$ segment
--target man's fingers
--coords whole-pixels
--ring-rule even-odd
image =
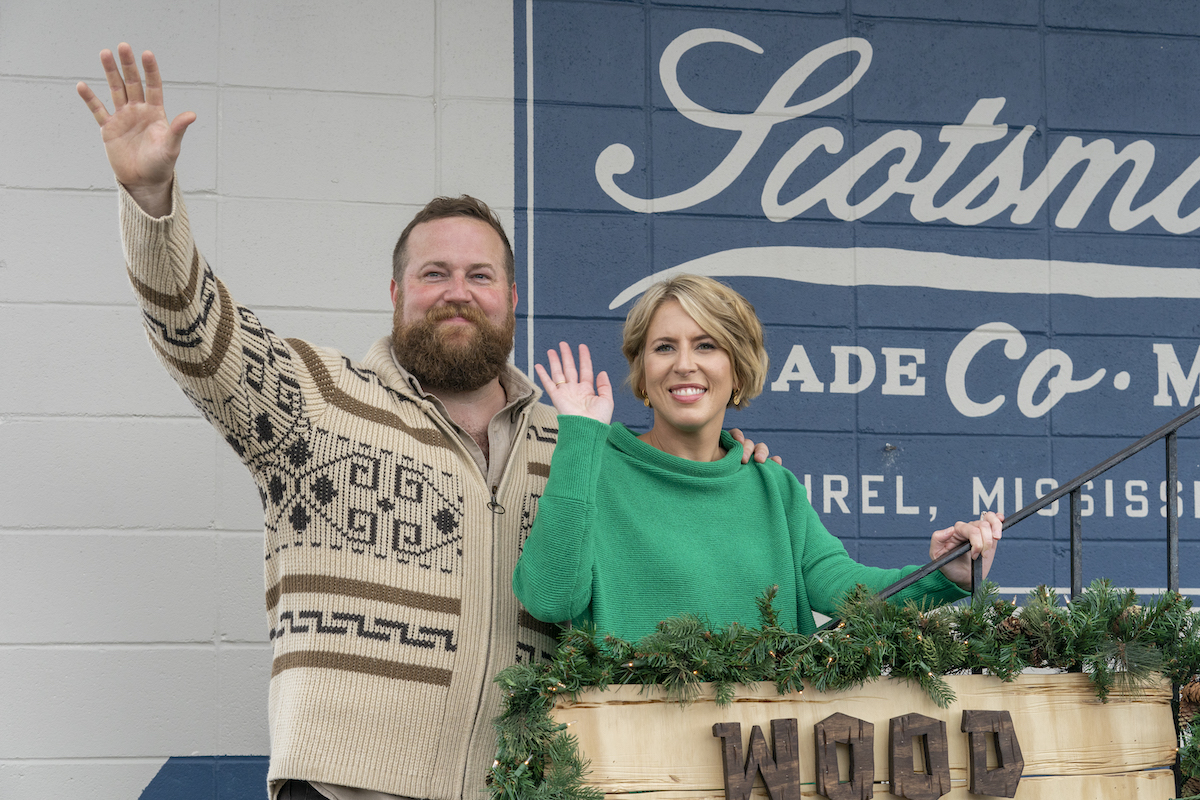
[[[123,75],[127,99],[131,102],[141,102],[145,100],[140,74],[131,47],[123,42],[118,49],[118,53]]]
[[[77,84],[77,94],[82,98],[98,124],[103,125],[109,116],[106,108],[103,103],[84,81]]]
[[[198,118],[194,112],[189,111],[180,113],[170,124],[170,129],[177,145],[188,127]]]
[[[114,105],[114,112],[120,109],[127,101],[125,83],[119,71],[112,51],[106,49],[101,51],[100,58],[105,71],[105,77]]]
[[[148,50],[142,54],[142,61],[145,77],[146,101],[153,105],[163,106],[163,96],[161,76],[157,66],[156,60],[152,52]]]

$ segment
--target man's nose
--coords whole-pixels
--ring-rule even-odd
[[[470,292],[466,276],[457,274],[451,276],[446,288],[445,299],[452,302],[464,303],[469,303],[473,298]]]

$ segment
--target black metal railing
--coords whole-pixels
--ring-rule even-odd
[[[1070,497],[1071,596],[1076,598],[1082,591],[1082,522],[1081,505],[1082,487],[1103,473],[1160,440],[1166,441],[1167,591],[1179,591],[1178,470],[1176,433],[1179,428],[1200,416],[1200,405],[1198,405],[1073,479],[1010,515],[1003,522],[1002,529],[1006,530],[1066,496]],[[895,594],[970,551],[970,542],[964,542],[949,552],[880,591],[877,596],[882,599]],[[983,587],[981,558],[972,562],[972,594],[978,596]],[[837,625],[841,621],[834,619],[822,626],[823,630]]]

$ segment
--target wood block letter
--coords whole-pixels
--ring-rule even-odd
[[[771,730],[774,747],[773,758],[759,726],[752,726],[749,753],[743,763],[740,723],[718,723],[713,725],[713,735],[722,739],[722,760],[726,800],[749,800],[756,772],[761,772],[770,800],[801,800],[797,719],[771,720]]]
[[[962,731],[968,733],[970,756],[970,768],[969,789],[971,793],[1001,797],[1015,797],[1024,766],[1023,758],[1010,713],[1005,710],[964,710],[962,716]],[[987,770],[987,738],[990,734],[994,737],[998,765],[996,769]]]
[[[951,788],[948,758],[948,743],[945,722],[914,713],[890,719],[889,744],[889,768],[892,794],[912,800],[934,800],[950,792]],[[914,768],[914,750],[915,746],[921,746],[926,771],[918,774]]]
[[[816,785],[818,793],[832,800],[870,800],[873,796],[874,762],[873,724],[838,712],[817,723],[814,729],[816,744]],[[840,742],[849,745],[850,767],[850,780],[846,783],[840,782],[837,754],[837,746]]]

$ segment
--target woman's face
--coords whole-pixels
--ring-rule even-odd
[[[690,433],[706,428],[720,430],[726,409],[733,392],[733,371],[730,357],[687,313],[678,301],[671,299],[662,304],[651,319],[645,346],[643,388],[656,414],[655,426],[664,423],[682,432]]]

